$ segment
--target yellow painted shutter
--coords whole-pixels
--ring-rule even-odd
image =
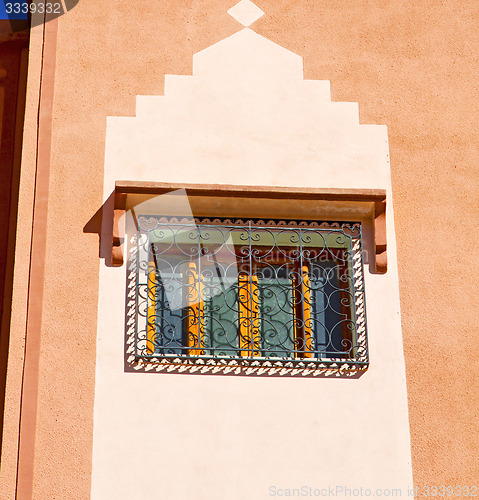
[[[191,262],[188,264],[187,275],[186,299],[187,303],[186,330],[186,342],[189,355],[204,355],[204,338],[201,327],[201,319],[203,312],[202,298],[203,288],[200,277],[198,275],[196,263]]]
[[[147,330],[147,354],[154,354],[155,350],[156,321],[156,268],[153,260],[149,261],[148,283],[148,287]]]
[[[303,266],[302,271],[302,297],[303,311],[304,351],[304,357],[309,358],[313,357],[312,351],[313,349],[313,333],[312,329],[313,323],[311,315],[311,293],[309,275],[309,271],[307,266]]]
[[[260,334],[259,299],[258,279],[256,275],[251,278],[244,274],[240,274],[238,278],[239,290],[238,298],[239,306],[239,339],[240,355],[244,357],[260,356],[261,341]]]
[[[297,350],[295,358],[312,358],[313,342],[311,308],[311,293],[308,266],[303,266],[301,272],[302,280],[298,283],[299,276],[297,275],[293,278],[294,298],[294,336],[295,340],[294,345]]]

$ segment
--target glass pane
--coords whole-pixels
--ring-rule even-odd
[[[183,323],[182,292],[181,275],[162,273],[163,274],[156,273],[156,282],[155,327],[155,352],[165,354],[182,354]]]
[[[197,224],[172,223],[149,225],[146,249],[140,250],[140,268],[147,281],[147,335],[148,354],[157,354],[297,358],[342,358],[355,356],[356,330],[351,245],[351,237],[338,229],[243,225]],[[255,303],[249,303],[253,295]]]
[[[204,291],[203,322],[204,342],[206,347],[212,347],[206,353],[220,356],[236,356],[238,353],[238,315],[237,286],[215,277],[204,277]]]
[[[269,357],[294,357],[294,324],[293,301],[293,285],[292,278],[288,269],[268,267],[258,275],[258,284],[260,299],[260,312],[261,326],[262,348],[263,355]],[[274,274],[270,278],[268,274]],[[270,273],[266,272],[271,269]]]
[[[342,357],[345,352],[349,350],[349,347],[344,345],[343,340],[343,332],[345,321],[347,321],[347,314],[343,311],[343,307],[341,302],[344,291],[341,287],[341,283],[339,277],[341,273],[340,266],[330,262],[330,263],[323,262],[319,265],[312,266],[310,282],[312,299],[312,311],[313,323],[316,351],[328,357]]]

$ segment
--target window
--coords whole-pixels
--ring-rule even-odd
[[[367,364],[367,353],[360,223],[319,222],[212,218],[183,219],[171,217],[138,216],[135,248],[136,289],[135,357],[153,362],[168,359],[193,361],[210,360],[217,362],[319,363],[340,364],[344,363]]]

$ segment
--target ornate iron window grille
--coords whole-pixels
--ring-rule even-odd
[[[325,222],[216,218],[185,219],[157,216],[138,216],[136,234],[131,240],[128,265],[130,281],[128,303],[134,299],[134,319],[134,339],[129,339],[129,355],[145,367],[160,363],[296,366],[314,368],[347,368],[364,371],[368,365],[362,250],[361,224],[357,222]]]

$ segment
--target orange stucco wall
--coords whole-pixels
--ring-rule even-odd
[[[460,11],[451,2],[373,1],[365,3],[327,1],[313,10],[310,2],[260,2],[261,7],[273,16],[258,22],[269,37],[305,57],[305,78],[330,78],[333,100],[359,101],[361,123],[386,123],[389,136],[403,327],[412,446],[413,476],[419,492],[424,485],[475,485],[479,476],[478,377],[478,318],[477,279],[473,263],[478,261],[478,236],[472,228],[478,213],[479,183],[477,179],[479,111],[475,89],[479,67],[477,55],[479,41],[477,5],[472,1],[462,2]]]
[[[267,14],[255,24],[256,31],[305,58],[305,78],[330,79],[333,99],[359,102],[361,122],[388,125],[397,234],[401,301],[411,430],[414,481],[418,485],[472,485],[478,478],[477,377],[477,279],[473,271],[477,257],[478,238],[474,230],[479,187],[475,176],[479,122],[477,99],[478,50],[477,9],[472,0],[462,2],[460,11],[454,3],[417,1],[385,2],[381,0],[313,3],[307,0],[257,0],[257,5]],[[40,334],[36,432],[25,443],[25,454],[35,449],[32,486],[35,498],[89,498],[90,484],[99,256],[97,235],[85,232],[85,226],[101,206],[106,116],[134,115],[135,94],[161,95],[164,73],[191,74],[192,54],[237,31],[240,27],[226,12],[235,1],[118,1],[104,5],[92,0],[80,0],[78,6],[58,20],[57,46],[54,73],[51,129],[46,127],[40,139],[51,144],[45,169],[49,171],[46,226],[35,226],[45,245],[43,304],[37,330]],[[39,65],[42,36],[32,36],[32,66]],[[23,370],[20,354],[10,362],[11,378]],[[35,122],[30,121],[24,138],[35,141]],[[7,491],[12,491],[12,474],[8,475]],[[32,83],[30,99],[39,98]],[[7,467],[14,468],[15,460],[6,461]],[[19,280],[16,287],[27,286]]]

